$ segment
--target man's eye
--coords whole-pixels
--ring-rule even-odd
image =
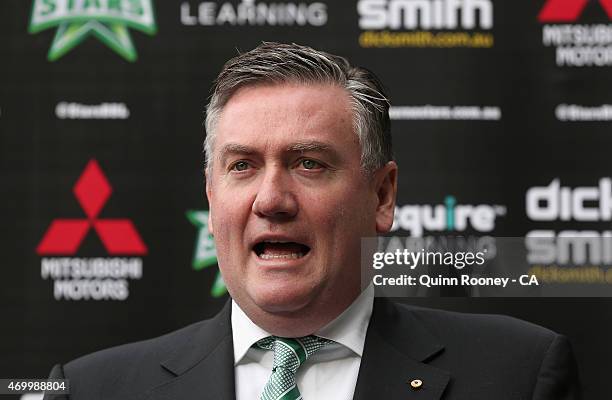
[[[301,161],[301,164],[304,169],[312,170],[313,169],[317,169],[321,167],[321,166],[322,165],[317,162],[309,159],[306,159]]]
[[[245,161],[239,161],[234,164],[231,169],[237,171],[243,171],[248,169],[249,168],[249,164]]]

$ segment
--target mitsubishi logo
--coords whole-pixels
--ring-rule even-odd
[[[537,19],[541,22],[572,22],[578,19],[588,2],[588,0],[548,0],[544,5],[539,14]],[[610,19],[612,19],[612,0],[598,0]]]
[[[147,253],[147,248],[130,219],[106,219],[98,218],[99,214],[111,195],[112,188],[96,160],[92,159],[88,163],[73,188],[73,193],[88,219],[54,219],[44,235],[36,250],[39,255],[74,255],[85,237],[92,227],[96,232],[107,252],[112,255],[143,255]]]

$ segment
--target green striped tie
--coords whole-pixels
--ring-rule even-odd
[[[296,383],[295,373],[300,366],[314,353],[333,341],[315,336],[309,336],[298,338],[285,338],[273,336],[268,337],[260,340],[253,346],[267,350],[272,350],[274,353],[274,359],[272,373],[260,397],[260,400],[295,400],[302,399]]]

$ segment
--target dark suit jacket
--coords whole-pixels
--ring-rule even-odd
[[[508,317],[457,313],[395,304],[377,297],[368,331],[354,396],[354,400],[411,400],[566,400],[579,398],[575,363],[567,339],[547,329]],[[231,400],[235,398],[234,389],[233,345],[230,318],[231,308],[228,303],[214,319],[200,322],[158,338],[104,350],[53,368],[51,377],[70,379],[71,393],[70,397],[46,395],[45,399],[98,400],[174,400],[200,399]],[[422,380],[422,387],[413,389],[410,382],[416,379]]]

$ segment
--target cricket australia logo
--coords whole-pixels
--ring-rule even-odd
[[[150,35],[155,34],[156,28],[151,0],[34,0],[29,27],[29,32],[33,34],[49,28],[58,27],[48,54],[48,61],[55,61],[75,47],[90,35],[93,35],[125,59],[133,63],[137,58],[137,52],[132,42],[128,28],[136,29]]]

